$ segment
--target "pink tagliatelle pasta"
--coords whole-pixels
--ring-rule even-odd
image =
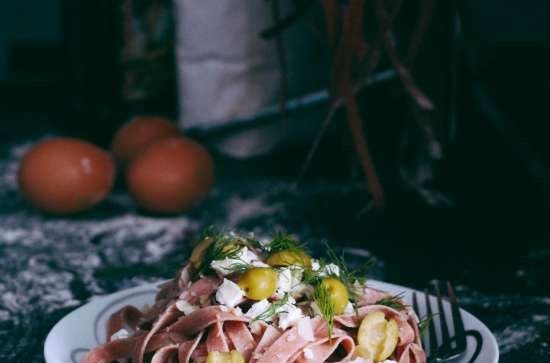
[[[176,278],[162,285],[152,306],[141,310],[132,306],[125,307],[110,316],[106,329],[108,341],[92,350],[83,358],[82,363],[106,363],[123,361],[135,363],[204,363],[308,363],[333,362],[372,363],[377,362],[426,363],[426,356],[421,345],[418,319],[410,308],[399,297],[368,287],[361,275],[365,272],[349,270],[339,258],[329,251],[328,259],[313,259],[296,239],[286,235],[278,235],[269,241],[257,241],[251,236],[240,236],[233,233],[225,234],[211,231],[205,234]]]

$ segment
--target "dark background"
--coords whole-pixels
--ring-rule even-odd
[[[217,153],[210,132],[190,133],[211,148],[216,156],[219,179],[214,195],[201,208],[183,216],[195,222],[194,230],[211,223],[267,233],[280,225],[316,244],[321,240],[365,248],[384,262],[383,279],[422,288],[431,279],[452,279],[460,288],[467,308],[483,319],[496,334],[503,355],[502,362],[541,362],[549,355],[550,333],[548,218],[550,210],[550,150],[548,141],[550,62],[550,4],[540,1],[469,1],[458,5],[463,33],[458,45],[458,110],[454,133],[449,130],[449,84],[452,55],[450,7],[439,2],[415,74],[429,95],[439,100],[436,121],[442,122],[443,159],[436,167],[433,187],[453,202],[450,206],[430,206],[416,193],[398,180],[393,147],[396,143],[396,132],[408,117],[407,103],[396,81],[374,87],[360,97],[368,100],[369,137],[388,198],[386,210],[362,212],[369,199],[361,185],[342,121],[334,124],[299,189],[292,189],[310,144],[306,143],[289,144],[264,157],[238,161]],[[0,212],[5,228],[31,225],[39,229],[51,228],[52,219],[32,211],[17,195],[8,182],[17,159],[16,147],[46,135],[61,134],[81,136],[106,147],[117,128],[129,117],[140,112],[153,112],[176,118],[177,107],[174,81],[167,80],[161,94],[138,104],[126,102],[121,92],[124,67],[118,60],[121,43],[119,13],[112,1],[35,0],[24,2],[3,2],[0,6],[0,135],[3,179]],[[49,328],[62,315],[91,296],[168,275],[182,260],[187,248],[174,244],[171,256],[156,259],[102,256],[99,267],[79,268],[54,255],[55,243],[46,248],[5,245],[0,246],[5,279],[0,290],[4,296],[0,306],[14,318],[0,319],[0,337],[15,332],[2,352],[8,361],[40,361],[40,348],[25,350],[25,345],[39,346]],[[68,286],[76,302],[68,308],[56,302],[20,302],[20,310],[9,306],[7,295],[15,286],[6,279],[26,284],[19,273],[31,256],[42,256],[52,274],[64,269],[74,275]],[[63,222],[110,221],[127,214],[154,218],[134,209],[116,190],[114,198],[91,214]],[[278,206],[274,213],[264,210],[255,217],[235,219],[229,207],[235,198],[243,200],[261,199],[266,207]],[[90,237],[66,234],[59,228],[59,246],[83,243],[94,251],[111,242],[101,235],[89,243],[70,240]],[[132,240],[125,249],[130,253],[146,242]],[[46,318],[40,325],[28,319],[36,314]],[[40,283],[38,291],[54,286]],[[22,248],[17,257],[8,250]]]

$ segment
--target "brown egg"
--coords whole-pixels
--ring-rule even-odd
[[[138,204],[151,211],[163,213],[175,213],[183,211],[189,208],[195,203],[206,197],[214,182],[214,164],[211,156],[203,146],[186,137],[170,137],[157,142],[150,145],[133,159],[126,172],[126,182],[129,192]]]
[[[54,138],[39,143],[32,148],[23,158],[20,163],[18,173],[19,188],[24,197],[34,206],[45,211],[56,214],[65,214],[81,212],[92,207],[100,202],[105,198],[112,188],[115,172],[114,164],[107,153],[90,143],[76,139],[68,138]]]
[[[180,132],[176,125],[164,118],[152,116],[141,116],[133,119],[122,126],[117,132],[114,138],[111,146],[111,150],[116,162],[121,165],[125,165],[145,147],[150,144],[166,137],[178,135]]]

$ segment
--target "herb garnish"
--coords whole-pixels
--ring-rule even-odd
[[[289,299],[289,295],[287,292],[282,299],[274,302],[263,312],[257,316],[253,318],[251,322],[252,322],[260,320],[267,321],[275,315],[276,315],[279,309],[288,303]]]
[[[435,314],[429,314],[427,315],[419,321],[418,325],[419,333],[420,336],[423,336],[432,322],[433,318],[434,318]]]
[[[349,299],[353,306],[356,315],[358,315],[357,299],[359,298],[357,288],[366,286],[366,274],[368,270],[373,264],[375,260],[371,259],[353,269],[350,269],[345,262],[344,254],[338,255],[336,253],[326,242],[325,244],[326,252],[328,259],[339,267],[340,273],[338,277],[344,284],[348,291]],[[326,264],[323,260],[321,264]]]
[[[313,299],[327,325],[329,338],[331,338],[334,326],[334,307],[330,297],[330,293],[328,290],[327,286],[321,283],[317,283],[314,287]]]
[[[402,298],[404,293],[400,293],[400,294],[388,296],[381,299],[376,302],[375,301],[375,305],[383,305],[394,309],[400,311],[405,310],[408,306],[403,303]]]
[[[303,252],[307,249],[306,244],[302,243],[297,240],[292,236],[288,234],[281,233],[277,233],[275,237],[269,245],[269,253],[272,254],[282,251],[286,250]]]
[[[236,244],[232,244],[232,239],[228,236],[218,233],[209,235],[205,238],[211,238],[212,242],[208,246],[204,253],[202,260],[198,267],[193,272],[193,277],[195,278],[211,270],[211,262],[217,260],[222,260],[227,258],[234,259],[238,259],[242,247]]]

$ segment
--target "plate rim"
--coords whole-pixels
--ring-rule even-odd
[[[92,308],[98,304],[103,304],[94,320],[94,325],[98,322],[100,315],[105,313],[114,303],[123,301],[134,295],[154,293],[161,284],[169,280],[161,280],[163,281],[142,284],[137,286],[125,289],[109,294],[94,296],[87,302],[76,308],[61,318],[49,331],[44,342],[43,354],[46,363],[57,363],[58,361],[54,352],[54,347],[53,342],[58,331],[70,320],[84,311]],[[465,309],[461,308],[462,313],[468,318],[478,322],[487,330],[490,346],[493,347],[495,356],[492,361],[486,363],[498,363],[500,356],[499,346],[495,336],[486,324],[474,315]],[[404,289],[407,291],[412,291],[423,294],[423,293],[415,289],[401,285],[391,283],[374,279],[368,279],[368,285],[383,290],[395,290]],[[95,326],[94,327],[94,338],[98,339]]]

